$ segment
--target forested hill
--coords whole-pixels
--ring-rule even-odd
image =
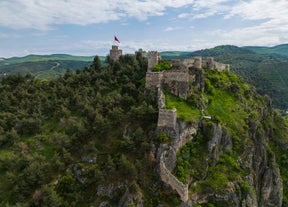
[[[133,57],[123,56],[119,62],[112,63],[106,66],[101,66],[100,58],[96,57],[91,67],[77,72],[69,70],[61,77],[49,80],[38,79],[30,75],[13,75],[4,77],[0,84],[0,182],[0,206],[88,206],[99,206],[99,202],[107,197],[105,192],[99,195],[94,194],[105,184],[115,184],[115,193],[108,196],[115,207],[125,190],[124,186],[117,188],[118,182],[130,186],[135,192],[140,187],[146,190],[147,195],[152,194],[155,189],[150,189],[156,179],[155,164],[149,157],[151,145],[151,138],[149,134],[157,121],[157,113],[155,109],[154,95],[144,94],[145,74],[148,61],[139,57],[136,61]]]
[[[267,94],[273,99],[273,106],[284,110],[288,109],[288,45],[281,45],[273,47],[240,47],[229,45],[225,45],[223,46],[218,46],[214,48],[196,51],[191,53],[185,57],[200,56],[207,57],[209,56],[214,57],[216,61],[230,64],[231,68],[231,71],[239,75],[247,82],[255,86],[257,90],[260,94]]]
[[[156,131],[158,114],[157,91],[145,89],[145,76],[147,68],[147,59],[138,54],[135,58],[129,55],[121,56],[117,62],[109,61],[103,66],[99,58],[95,57],[90,67],[74,72],[68,69],[63,76],[48,80],[35,78],[31,75],[14,75],[2,77],[0,84],[0,206],[45,206],[62,207],[111,206],[184,206],[178,194],[170,187],[162,182],[159,173],[159,154],[163,148],[171,148],[174,142],[164,130],[161,134]],[[195,76],[195,82],[188,82],[193,93],[185,100],[165,91],[167,108],[177,109],[177,124],[181,127],[192,124],[199,126],[197,134],[193,134],[194,139],[180,148],[176,160],[168,160],[178,165],[170,174],[183,182],[189,182],[189,201],[186,206],[208,207],[219,206],[236,206],[242,204],[249,206],[287,206],[288,202],[287,150],[288,142],[287,121],[271,108],[269,98],[258,95],[253,88],[228,71],[222,72],[191,69]],[[209,115],[201,117],[201,112]]]
[[[16,74],[20,73],[21,74],[31,74],[39,78],[43,78],[45,79],[50,78],[57,77],[64,74],[64,73],[68,68],[74,71],[82,69],[85,67],[89,67],[94,57],[84,56],[75,56],[63,54],[55,54],[51,55],[29,55],[24,57],[20,57],[4,58],[0,59],[0,78],[6,75]],[[104,61],[105,57],[100,57],[101,60]]]

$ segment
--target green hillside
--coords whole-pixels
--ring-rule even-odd
[[[274,54],[282,56],[288,58],[288,44],[281,44],[283,45],[279,45],[272,47],[260,47],[252,46],[242,47],[244,48],[254,52],[254,53],[261,54]]]
[[[256,50],[250,47],[239,47],[233,46],[227,45],[229,46],[218,46],[214,48],[197,51],[191,53],[185,57],[201,56],[206,57],[210,56],[214,57],[216,61],[230,64],[232,73],[234,72],[242,77],[246,81],[251,84],[255,86],[258,92],[264,95],[265,94],[269,95],[273,101],[273,106],[282,109],[286,110],[288,107],[288,77],[287,73],[288,69],[288,59],[282,57],[277,54],[275,55],[274,51],[282,51],[281,54],[282,55],[286,54],[284,52],[287,45],[284,45],[266,49],[266,54],[261,54],[260,50]]]
[[[4,61],[0,61],[0,65],[7,64],[23,63],[28,62],[32,62],[47,61],[66,60],[77,61],[81,61],[92,62],[94,57],[95,56],[75,56],[64,54],[53,54],[51,55],[30,55],[23,57],[15,57],[4,59]]]
[[[30,55],[23,57],[16,57],[5,59],[0,60],[0,77],[3,77],[4,75],[15,74],[19,73],[22,74],[30,74],[34,75],[38,78],[51,78],[56,77],[60,75],[63,75],[66,70],[70,69],[74,71],[81,70],[85,67],[89,67],[94,58],[95,57],[89,56],[91,57],[85,56],[75,56],[63,54],[55,54],[51,55]],[[101,61],[105,61],[105,57],[99,57]]]
[[[30,74],[34,75],[38,78],[45,78],[43,79],[58,77],[59,75],[63,75],[67,69],[70,69],[74,71],[78,70],[82,70],[85,67],[89,67],[91,63],[91,62],[84,61],[60,60],[50,60],[46,61],[42,61],[28,62],[17,63],[5,65],[0,66],[0,77],[7,76],[5,75],[17,74],[19,73],[24,75],[25,74]]]
[[[145,77],[147,66],[147,59],[140,57],[134,58],[126,54],[117,61],[101,65],[100,59],[96,57],[90,67],[76,72],[68,70],[60,77],[45,80],[29,75],[9,75],[2,78],[0,84],[0,206],[49,206],[58,207],[115,206],[184,206],[177,193],[162,182],[159,173],[159,161],[158,154],[165,147],[171,147],[173,143],[166,133],[156,134],[158,111],[156,98],[157,91],[145,89]],[[197,207],[232,206],[252,200],[258,205],[268,202],[272,205],[281,203],[285,206],[288,202],[287,167],[288,154],[284,147],[288,140],[287,121],[269,107],[269,99],[258,95],[252,87],[245,83],[237,76],[229,72],[206,71],[199,69],[198,74],[204,88],[200,88],[193,82],[189,83],[194,92],[185,100],[167,93],[166,106],[176,108],[179,113],[179,121],[198,125],[199,129],[193,140],[184,145],[177,155],[177,166],[174,173],[180,180],[194,182],[189,187],[189,197]],[[221,125],[222,142],[211,141],[220,133],[215,131]],[[201,119],[201,112],[213,118]],[[266,188],[272,193],[267,199]],[[280,187],[283,179],[283,191]],[[213,148],[209,148],[212,142]]]
[[[164,59],[178,59],[189,54],[191,52],[176,51],[162,51],[164,52],[160,52],[161,57]]]

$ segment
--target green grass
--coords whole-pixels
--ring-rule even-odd
[[[245,125],[244,121],[248,116],[248,115],[244,110],[239,101],[230,93],[229,92],[214,88],[213,91],[213,95],[208,96],[209,100],[209,104],[207,109],[205,113],[210,116],[215,116],[220,122],[225,123],[233,129],[237,129],[240,125],[241,126]]]
[[[197,122],[199,121],[201,117],[201,113],[199,109],[195,107],[188,104],[185,100],[170,93],[165,93],[166,103],[166,107],[169,109],[174,109],[174,107],[177,111],[177,117],[187,122]]]

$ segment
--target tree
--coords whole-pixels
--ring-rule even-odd
[[[101,61],[99,57],[97,56],[96,55],[93,61],[93,64],[91,65],[91,69],[95,71],[99,71],[101,68]]]

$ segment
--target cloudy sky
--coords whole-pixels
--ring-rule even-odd
[[[239,46],[255,45],[260,46],[271,46],[288,43],[288,0],[0,0],[0,57],[24,56],[30,54],[51,54],[96,55],[106,55],[113,43],[114,35],[121,41],[119,45],[126,53],[130,53],[140,48],[147,50],[172,51],[170,50],[191,51],[207,48],[211,48],[218,45],[231,44]]]

